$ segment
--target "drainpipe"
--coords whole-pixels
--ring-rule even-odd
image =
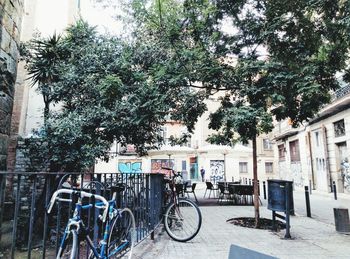
[[[324,150],[325,154],[326,168],[326,172],[329,179],[329,186],[332,193],[332,176],[330,171],[329,160],[328,144],[327,131],[326,127],[323,124],[322,126],[323,138]]]
[[[311,171],[312,185],[312,189],[315,190],[315,180],[314,173],[313,160],[312,151],[311,134],[309,130],[307,134],[308,138],[308,142],[310,158]]]

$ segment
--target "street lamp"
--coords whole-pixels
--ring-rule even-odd
[[[222,154],[224,155],[224,180],[226,183],[226,155],[230,152],[228,150],[224,150]]]
[[[171,165],[171,154],[170,153],[166,155],[168,155],[168,167],[173,169]]]

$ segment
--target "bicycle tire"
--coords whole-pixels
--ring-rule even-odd
[[[77,259],[78,257],[78,235],[76,230],[74,229],[72,229],[65,240],[63,246],[59,248],[56,259]],[[71,242],[71,247],[70,245]]]
[[[197,205],[193,202],[187,199],[180,198],[176,207],[174,203],[170,203],[166,208],[164,218],[164,223],[165,229],[168,234],[173,240],[181,242],[186,242],[194,238],[198,233],[201,227],[202,221],[202,216],[200,211]]]
[[[119,215],[112,221],[108,239],[107,244],[107,252],[108,258],[119,258],[127,253],[129,259],[132,257],[133,249],[136,241],[136,237],[135,233],[136,229],[136,225],[134,216],[131,210],[127,208],[125,208],[119,211]]]

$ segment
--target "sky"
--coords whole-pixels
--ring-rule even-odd
[[[104,7],[100,5],[94,5],[92,0],[80,0],[81,13],[82,17],[88,21],[92,25],[97,26],[99,32],[104,33],[117,34],[117,35],[121,33],[123,28],[122,22],[118,21],[112,17],[117,14],[121,14],[120,10],[116,7]]]

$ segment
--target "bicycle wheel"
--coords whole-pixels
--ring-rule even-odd
[[[67,236],[63,244],[59,249],[56,259],[77,259],[78,257],[78,237],[77,233],[75,229],[72,229],[68,235]]]
[[[173,239],[180,242],[185,242],[190,240],[195,237],[198,233],[200,229],[202,221],[201,213],[197,205],[191,201],[186,199],[179,199],[177,206],[173,203],[169,204],[165,212],[164,221],[165,229],[169,236]]]
[[[112,222],[109,234],[107,245],[108,258],[119,258],[128,253],[128,258],[131,258],[133,250],[133,246],[135,245],[136,239],[135,230],[136,232],[135,223],[135,219],[133,214],[131,210],[127,208],[123,208],[125,209],[120,210],[119,214]]]

